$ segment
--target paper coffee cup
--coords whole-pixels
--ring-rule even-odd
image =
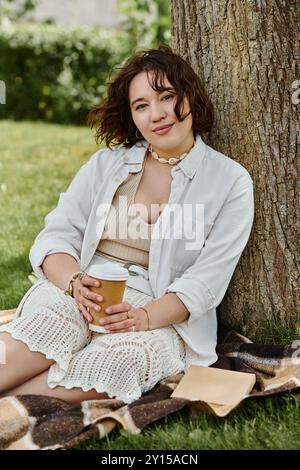
[[[117,263],[109,262],[99,263],[101,262],[93,261],[85,271],[90,276],[100,281],[101,285],[98,287],[91,286],[90,289],[94,292],[101,295],[103,297],[103,301],[99,303],[101,310],[97,311],[92,308],[89,309],[89,312],[93,318],[92,322],[88,324],[91,331],[102,333],[110,333],[106,329],[99,324],[100,319],[107,316],[106,308],[112,305],[117,304],[122,302],[127,280],[129,276],[128,270]]]

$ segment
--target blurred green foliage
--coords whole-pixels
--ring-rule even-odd
[[[121,28],[127,33],[130,46],[132,49],[139,48],[157,47],[161,43],[169,43],[170,39],[171,13],[171,0],[118,0],[118,6],[121,19]]]
[[[126,34],[110,30],[83,28],[65,28],[52,25],[11,25],[0,30],[0,79],[6,83],[6,105],[0,107],[0,118],[20,120],[42,120],[52,122],[81,124],[85,123],[87,113],[93,105],[99,103],[105,92],[105,86],[106,80],[113,68],[122,62],[129,52],[129,47]]]
[[[32,19],[30,15],[34,10],[37,6],[38,0],[0,0],[0,22],[4,17],[12,21],[17,21],[21,19]]]
[[[85,124],[88,111],[102,100],[106,91],[106,82],[114,68],[121,63],[137,49],[155,47],[162,43],[168,43],[170,35],[170,0],[119,0],[120,23],[118,29],[112,29],[77,27],[65,27],[48,24],[29,23],[17,21],[35,8],[36,0],[21,0],[18,9],[10,10],[9,5],[16,2],[12,0],[5,0],[1,10],[9,21],[13,19],[10,15],[16,14],[14,21],[4,22],[0,28],[0,79],[6,83],[6,104],[0,107],[0,119],[29,120],[41,120],[51,122],[78,124]]]

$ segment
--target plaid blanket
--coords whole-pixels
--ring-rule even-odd
[[[184,375],[179,374],[175,376],[168,377],[159,383],[149,392],[145,394],[138,400],[128,405],[118,399],[95,400],[85,401],[79,404],[69,404],[59,399],[36,395],[28,395],[4,398],[0,399],[0,449],[18,450],[59,449],[69,449],[80,443],[85,442],[92,438],[102,439],[118,425],[133,433],[140,433],[147,425],[184,408],[196,404],[185,399],[171,398],[170,396]],[[219,360],[210,367],[215,367],[243,372],[254,373],[256,377],[256,383],[248,396],[264,396],[280,393],[291,390],[300,391],[300,341],[295,341],[291,344],[285,345],[266,345],[254,343],[238,333],[221,328],[219,332],[217,351]],[[9,321],[14,310],[0,312],[0,324]],[[203,404],[202,411],[214,412],[207,404]]]

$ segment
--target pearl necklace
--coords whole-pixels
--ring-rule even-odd
[[[174,158],[174,157],[167,159],[158,156],[158,155],[153,149],[152,145],[151,143],[148,149],[152,157],[162,163],[167,163],[171,165],[177,164],[180,161],[186,156],[193,147],[195,144],[195,140],[193,144],[193,145],[189,151],[183,154],[178,158]]]

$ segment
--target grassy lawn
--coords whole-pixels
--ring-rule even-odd
[[[36,123],[18,123],[7,121],[0,121],[0,274],[0,309],[15,308],[31,284],[26,277],[32,270],[27,256],[35,237],[43,226],[44,217],[56,205],[60,192],[64,191],[78,169],[96,149],[91,130],[83,128]],[[92,441],[87,445],[77,448],[92,449],[257,449],[300,449],[298,425],[300,416],[300,398],[296,394],[288,393],[280,396],[246,400],[226,418],[218,418],[202,413],[192,417],[187,409],[180,412],[146,428],[140,435],[131,435],[119,428],[100,441]],[[289,332],[282,330],[275,340],[291,341]]]
[[[87,128],[83,128],[35,123],[17,123],[10,121],[0,121],[0,246],[0,309],[15,307],[30,285],[27,277],[31,270],[28,258],[28,253],[35,237],[44,225],[44,216],[56,206],[60,192],[65,191],[73,177],[79,168],[97,149],[92,132]]]

